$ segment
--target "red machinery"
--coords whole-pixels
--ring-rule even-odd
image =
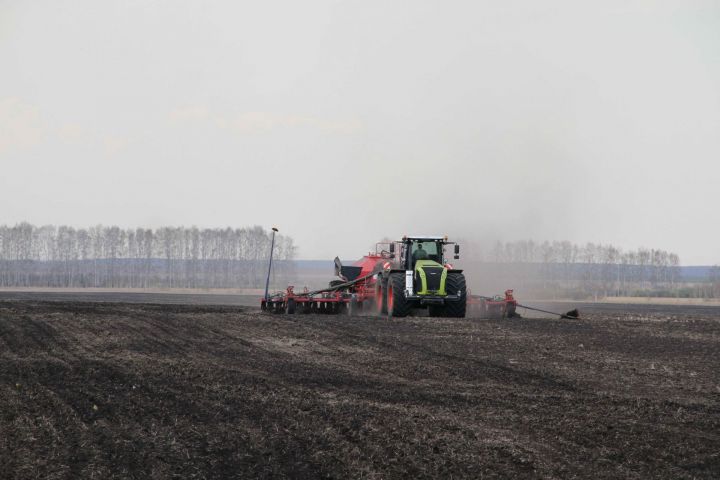
[[[559,313],[519,304],[514,297],[512,288],[505,291],[505,297],[498,295],[492,297],[488,297],[477,295],[468,295],[467,307],[472,316],[482,318],[521,318],[521,314],[517,313],[517,308],[522,308],[527,310],[545,313],[558,316],[562,319],[576,320],[580,318],[580,314],[578,310],[574,309],[565,313]]]
[[[512,289],[507,289],[505,293],[504,297],[499,295],[493,297],[489,297],[477,295],[468,295],[468,309],[472,317],[487,318],[506,318],[521,317],[516,311],[518,304],[514,297]]]
[[[302,292],[294,292],[294,286],[289,286],[285,292],[277,292],[261,300],[261,309],[278,313],[327,313],[336,314],[345,311],[351,315],[360,311],[371,302],[375,304],[376,276],[394,256],[388,251],[381,248],[381,244],[377,244],[375,253],[370,253],[350,266],[342,265],[339,258],[335,258],[335,273],[341,279],[331,281],[329,287],[324,289],[309,291],[305,288]]]

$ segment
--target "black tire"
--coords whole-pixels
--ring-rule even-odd
[[[405,317],[410,313],[411,307],[405,296],[405,274],[396,272],[390,274],[387,284],[387,309],[388,317]]]
[[[514,304],[510,303],[507,306],[506,310],[506,314],[507,318],[520,318],[520,313],[519,315],[516,311],[516,307]]]
[[[286,309],[286,313],[289,314],[295,314],[296,310],[296,303],[294,299],[290,298],[287,303]]]
[[[376,282],[375,291],[375,296],[376,314],[382,315],[387,313],[387,289],[383,287],[385,282],[382,281],[382,278],[378,278]]]
[[[447,317],[464,318],[466,314],[467,300],[467,292],[464,274],[460,273],[456,273],[448,272],[446,280],[446,291],[448,296],[457,296],[458,291],[460,294],[459,301],[449,302],[448,301],[445,307],[445,314]]]

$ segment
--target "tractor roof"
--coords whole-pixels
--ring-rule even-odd
[[[444,236],[422,235],[407,235],[403,237],[403,240],[446,240],[447,238],[448,237]]]

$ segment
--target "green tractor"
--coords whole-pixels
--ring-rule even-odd
[[[459,245],[448,241],[446,237],[423,236],[405,237],[400,241],[390,243],[389,249],[390,259],[383,264],[375,283],[375,295],[377,312],[392,317],[405,317],[414,309],[427,308],[430,316],[447,317],[465,317],[467,296],[465,277],[461,270],[455,269],[445,261],[445,246],[454,245],[454,258],[459,259]]]

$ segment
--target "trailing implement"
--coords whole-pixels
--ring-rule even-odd
[[[468,306],[470,312],[473,317],[482,318],[521,318],[520,314],[516,310],[519,305],[517,301],[514,297],[513,289],[509,289],[504,292],[504,296],[496,295],[491,297],[479,295],[469,295]]]
[[[301,292],[295,292],[294,286],[289,286],[285,292],[279,292],[261,299],[261,309],[277,313],[326,313],[335,314],[342,313],[355,314],[366,310],[373,311],[376,303],[376,279],[384,263],[390,260],[392,256],[390,252],[382,248],[384,244],[377,244],[375,252],[369,253],[353,265],[346,266],[342,264],[339,258],[335,258],[335,273],[338,278],[330,281],[327,288],[311,291],[305,289]]]

